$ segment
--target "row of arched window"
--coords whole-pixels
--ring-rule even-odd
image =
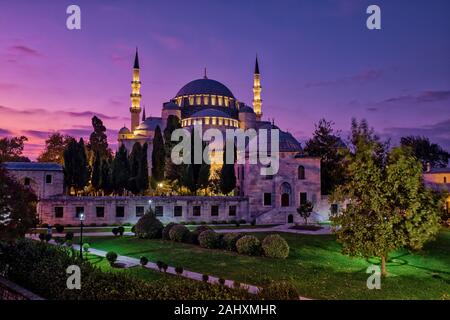
[[[181,96],[176,98],[176,103],[180,106],[182,105],[183,99],[187,99],[188,104],[192,106],[194,105],[217,106],[224,106],[226,107],[233,106],[237,108],[239,104],[238,101],[231,97],[212,95],[203,94],[201,95],[197,95]]]
[[[200,117],[198,118],[191,118],[183,119],[180,126],[184,127],[192,125],[221,125],[239,128],[239,123],[237,120],[219,117]]]

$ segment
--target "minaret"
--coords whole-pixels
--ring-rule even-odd
[[[131,85],[132,93],[130,94],[131,100],[131,105],[130,109],[131,115],[131,132],[133,132],[139,124],[141,108],[140,105],[141,96],[140,91],[141,83],[140,78],[140,74],[138,54],[137,47],[135,57],[133,71],[133,79]]]
[[[256,121],[260,121],[262,117],[262,113],[261,106],[262,108],[261,91],[260,74],[259,70],[258,59],[256,56],[255,68],[254,70],[253,97],[253,108],[256,115]]]

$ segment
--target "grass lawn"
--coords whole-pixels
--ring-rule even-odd
[[[159,240],[144,240],[131,237],[93,237],[86,240],[92,247],[138,258],[144,255],[152,261],[160,260],[172,265],[179,265],[190,270],[253,284],[260,285],[269,280],[289,280],[296,285],[301,295],[318,299],[433,299],[450,298],[450,229],[441,231],[436,241],[428,243],[422,251],[414,254],[404,250],[393,253],[388,264],[389,277],[382,279],[381,290],[369,290],[366,286],[367,277],[366,270],[371,263],[378,263],[377,259],[366,260],[361,258],[352,258],[342,255],[333,235],[321,235],[281,234],[288,242],[291,249],[289,257],[285,260],[243,256],[231,252],[203,249],[198,246]],[[263,237],[268,233],[254,233],[259,237]]]

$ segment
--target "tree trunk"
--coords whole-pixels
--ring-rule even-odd
[[[307,225],[307,218],[304,218],[305,221],[305,225]]]
[[[386,256],[384,255],[382,256],[381,257],[381,274],[383,277],[387,276],[386,263]]]

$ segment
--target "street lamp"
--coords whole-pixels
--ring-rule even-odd
[[[83,225],[84,227],[83,222],[85,220],[85,216],[84,212],[82,212],[79,214],[80,226],[80,257],[82,260],[83,256]]]

